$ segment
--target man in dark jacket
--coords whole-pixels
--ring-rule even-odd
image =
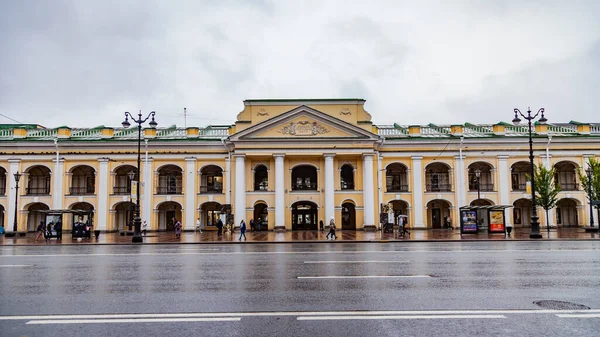
[[[219,220],[218,220],[216,225],[218,230],[218,236],[221,236],[222,235],[223,223],[221,219],[219,217]]]

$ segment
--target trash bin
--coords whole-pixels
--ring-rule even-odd
[[[97,240],[98,239],[100,234],[100,230],[94,230],[95,239]]]

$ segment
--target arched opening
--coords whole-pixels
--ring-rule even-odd
[[[558,226],[567,227],[575,227],[579,226],[579,219],[578,215],[577,208],[578,203],[574,199],[568,198],[563,198],[557,202],[556,209],[556,222]]]
[[[158,217],[157,222],[159,225],[159,230],[170,231],[174,231],[174,226],[177,221],[182,221],[182,207],[179,203],[171,201],[161,203],[158,207]]]
[[[555,164],[556,176],[555,174],[556,181],[560,183],[561,190],[566,191],[575,191],[579,190],[579,185],[577,181],[577,167],[574,163],[567,161],[562,161]]]
[[[131,165],[122,165],[117,168],[114,172],[114,177],[113,194],[118,195],[127,195],[131,194],[131,181],[138,181],[137,176],[137,168]]]
[[[441,229],[444,224],[444,220],[451,219],[450,204],[446,200],[437,199],[427,202],[427,211],[428,217],[429,227],[435,229]]]
[[[470,204],[470,206],[489,206],[494,205],[492,204],[494,203],[487,199],[474,199]]]
[[[87,165],[81,165],[74,167],[71,171],[71,186],[69,190],[70,195],[93,195],[95,192],[95,170],[91,167]]]
[[[259,166],[255,167],[254,174],[254,190],[257,191],[267,191],[268,189],[268,171],[265,165],[257,165]]]
[[[492,175],[492,167],[490,164],[483,162],[476,162],[469,165],[468,171],[469,187],[469,191],[491,192],[494,191],[494,187]]]
[[[115,229],[119,231],[123,231],[127,230],[129,231],[133,230],[133,223],[135,208],[135,203],[126,201],[127,202],[121,202],[115,205],[114,210],[115,210],[114,217],[114,223]]]
[[[182,169],[175,165],[167,165],[159,168],[158,175],[157,194],[182,194]]]
[[[394,225],[398,225],[399,223],[399,216],[404,216],[404,225],[408,225],[408,204],[406,201],[400,200],[392,200],[394,201],[390,201],[394,214]]]
[[[205,194],[218,194],[223,193],[223,173],[222,169],[218,166],[214,165],[209,165],[201,169],[200,186],[200,193]]]
[[[202,204],[200,208],[200,215],[201,221],[205,228],[209,228],[216,229],[216,225],[218,221],[221,216],[222,204],[215,202],[207,202]]]
[[[511,170],[511,185],[513,191],[526,191],[527,175],[531,175],[531,166],[529,162],[521,161],[512,165]]]
[[[426,192],[450,192],[452,189],[450,174],[450,170],[449,166],[443,163],[432,163],[426,166]]]
[[[300,201],[292,204],[292,230],[317,230],[317,220],[318,208],[316,204],[312,202],[306,201]]]
[[[292,190],[317,190],[317,170],[315,167],[308,165],[302,165],[296,167],[292,169]]]
[[[49,210],[49,206],[43,203],[33,203],[27,207],[28,214],[27,217],[27,230],[32,232],[36,231],[37,225],[41,222],[46,222],[46,214],[39,211],[44,211]]]
[[[408,183],[407,168],[405,165],[398,163],[394,163],[387,166],[386,171],[386,192],[408,192]]]
[[[531,227],[532,203],[530,199],[521,198],[517,200],[513,203],[513,224],[517,227]]]
[[[342,204],[342,210],[341,214],[342,218],[342,230],[355,230],[356,228],[356,214],[355,205],[350,202],[346,202]]]
[[[4,167],[0,167],[0,196],[5,196],[6,194],[7,173],[6,169]]]
[[[268,230],[268,206],[264,203],[258,203],[254,205],[254,220],[256,228],[256,230]],[[258,222],[260,219],[260,227],[258,227]]]
[[[351,165],[347,164],[344,164],[341,169],[340,172],[340,176],[341,190],[354,190],[354,169]]]
[[[6,215],[5,209],[3,205],[0,205],[0,227],[2,227],[6,228],[5,225],[5,213]]]
[[[44,166],[38,165],[32,167],[27,170],[28,175],[28,179],[26,191],[27,195],[50,195],[50,185],[51,173],[50,169]]]
[[[95,226],[93,217],[94,207],[93,205],[87,202],[79,202],[70,206],[69,209],[74,210],[79,210],[89,212],[86,214],[72,214],[72,218],[70,220],[70,227],[72,227],[74,223],[79,222],[91,227]],[[69,226],[69,220],[65,220],[67,221],[67,226]]]

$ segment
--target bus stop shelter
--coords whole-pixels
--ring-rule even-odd
[[[65,210],[44,210],[38,211],[45,214],[45,224],[50,232],[57,222],[65,223],[64,222],[63,216],[70,217],[72,226],[71,231],[73,237],[85,237],[90,238],[93,225],[93,210],[87,210],[69,209]]]
[[[460,212],[460,230],[461,234],[478,234],[480,230],[487,230],[488,234],[497,233],[507,234],[506,233],[505,209],[513,207],[512,205],[487,205],[483,206],[464,206],[459,208]],[[484,227],[484,223],[488,225]]]

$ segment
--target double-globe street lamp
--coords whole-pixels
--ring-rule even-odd
[[[141,235],[140,201],[140,172],[141,150],[141,138],[142,124],[146,122],[150,117],[152,118],[148,125],[152,128],[154,128],[158,125],[155,121],[155,111],[150,112],[145,118],[142,118],[142,114],[140,109],[137,120],[130,112],[124,112],[126,119],[122,124],[124,128],[129,128],[131,124],[128,119],[131,118],[132,122],[136,123],[138,126],[138,140],[137,163],[136,171],[138,179],[137,183],[136,194],[136,204],[134,214],[134,234],[131,241],[135,243],[144,241]]]
[[[15,210],[14,217],[13,232],[16,236],[17,230],[17,221],[18,203],[19,183],[22,174],[17,171],[14,175],[16,185],[15,188]]]
[[[529,107],[526,116],[520,110],[515,108],[514,110],[515,116],[512,122],[516,125],[519,125],[521,121],[519,115],[528,121],[528,128],[529,148],[530,170],[532,205],[531,228],[530,238],[542,238],[540,231],[539,217],[537,216],[536,203],[535,189],[534,166],[532,131],[532,122],[537,116],[541,114],[541,118],[537,121],[541,124],[545,124],[547,120],[544,115],[545,109],[541,107],[533,117]]]
[[[592,188],[592,173],[593,173],[592,169],[589,165],[587,169],[586,168],[586,173],[588,181],[588,192],[589,202],[590,222],[590,227],[594,227],[593,205]],[[600,218],[599,220],[599,227],[600,225]]]
[[[474,172],[476,177],[477,189],[477,196],[478,196],[477,200],[479,201],[480,197],[480,179],[481,171],[478,167]]]

